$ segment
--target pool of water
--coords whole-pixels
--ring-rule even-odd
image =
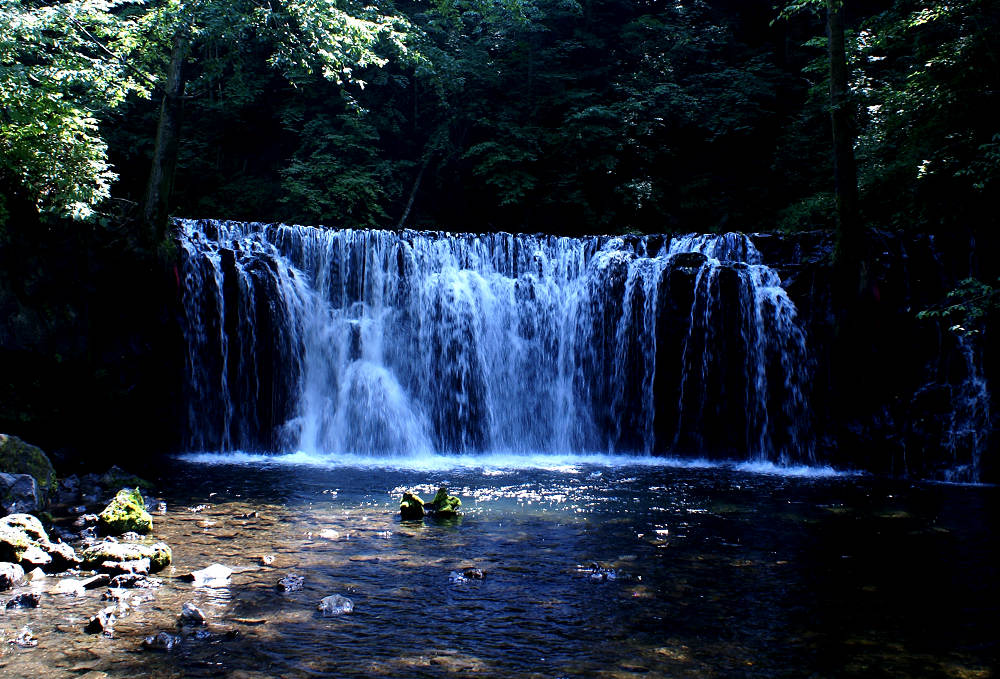
[[[919,484],[801,469],[787,475],[728,466],[651,464],[607,458],[536,458],[513,466],[491,459],[419,465],[305,458],[191,456],[149,472],[169,510],[155,519],[154,533],[173,547],[174,566],[160,574],[164,584],[119,621],[111,639],[83,633],[83,625],[103,604],[100,589],[75,597],[51,593],[46,582],[40,608],[0,613],[0,675],[23,677],[317,677],[321,676],[678,677],[781,676],[990,677],[997,663],[1000,597],[995,556],[997,487]],[[463,516],[455,521],[400,522],[397,506],[403,490],[415,489],[427,499],[441,483],[462,499]],[[216,562],[235,570],[227,587],[197,587],[178,576]],[[326,619],[315,609],[320,598],[339,593],[354,602],[353,614]],[[140,650],[141,639],[164,629],[183,638],[170,653]],[[194,602],[210,619],[204,630],[176,626],[183,603]],[[275,583],[290,572],[305,578],[302,591],[279,592]],[[6,641],[30,627],[39,645],[26,649]],[[483,570],[485,578],[464,580],[451,575],[471,566]]]

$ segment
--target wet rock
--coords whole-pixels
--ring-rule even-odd
[[[92,526],[96,526],[99,522],[99,518],[97,514],[91,514],[83,513],[82,515],[77,517],[73,522],[73,526],[77,528],[84,528]],[[81,509],[86,510],[85,506],[73,509]]]
[[[5,606],[7,610],[18,608],[38,608],[41,596],[39,592],[28,592],[19,594],[8,600]]]
[[[0,473],[0,507],[5,513],[22,512],[38,512],[44,505],[39,487],[35,478],[27,474],[16,474]]]
[[[273,564],[275,559],[274,555],[268,554],[270,555],[264,555],[260,556],[258,560],[261,566],[269,566]]]
[[[100,573],[82,581],[81,584],[87,590],[99,588],[109,584],[111,579],[108,574]]]
[[[62,542],[50,543],[43,548],[51,558],[51,564],[54,570],[66,570],[80,565],[82,561],[71,546]]]
[[[151,578],[144,575],[132,573],[116,575],[110,579],[109,586],[113,588],[124,588],[153,589],[161,586],[162,581],[156,578]]]
[[[171,563],[172,556],[171,548],[162,542],[150,544],[128,543],[120,543],[109,539],[82,550],[81,557],[85,567],[97,569],[113,573],[144,573],[153,572],[161,570]],[[148,560],[148,566],[145,570],[138,568],[143,560]],[[133,565],[129,562],[140,562]]]
[[[145,508],[145,502],[138,488],[128,489],[119,490],[115,497],[99,515],[98,529],[102,533],[109,535],[121,535],[128,532],[147,534],[151,532],[153,524],[152,518]]]
[[[340,539],[340,534],[338,531],[331,529],[324,529],[319,533],[319,537],[325,539],[334,541]]]
[[[113,636],[113,626],[117,620],[115,614],[117,606],[109,606],[102,609],[96,614],[90,618],[83,631],[89,634],[102,634],[108,637]]]
[[[277,590],[285,592],[292,592],[301,590],[303,587],[304,581],[303,577],[293,573],[290,573],[279,580],[277,584]]]
[[[52,557],[37,545],[31,544],[22,554],[20,559],[21,563],[30,566],[35,566],[44,568],[52,563]]]
[[[148,650],[163,651],[168,652],[173,650],[182,640],[179,636],[172,635],[166,632],[161,632],[153,636],[147,636],[142,643],[142,648]]]
[[[233,570],[221,564],[213,564],[207,568],[192,572],[181,577],[181,579],[192,582],[195,586],[208,587],[228,587]]]
[[[474,567],[470,567],[462,570],[462,575],[466,578],[472,580],[480,580],[485,578],[485,572],[479,568]]]
[[[44,581],[48,577],[46,573],[40,568],[36,567],[30,571],[26,575],[26,579],[30,582],[34,583]]]
[[[431,509],[434,516],[438,518],[452,518],[458,515],[458,510],[461,505],[461,501],[458,497],[449,495],[446,487],[442,486],[438,490],[432,502],[424,509]]]
[[[8,562],[0,562],[0,591],[5,591],[23,582],[25,578],[25,572],[21,565]]]
[[[144,575],[148,575],[151,568],[150,558],[141,558],[127,561],[106,561],[102,562],[97,566],[100,570],[108,574],[116,575],[121,574]]]
[[[185,602],[182,607],[180,619],[181,624],[198,625],[202,625],[206,623],[206,616],[200,609],[191,602]]]
[[[23,555],[28,548],[32,545],[31,541],[22,531],[0,524],[0,561],[16,563],[20,563]]]
[[[24,648],[32,648],[38,646],[38,642],[35,638],[31,629],[27,627],[23,627],[19,632],[11,641],[14,645]]]
[[[66,595],[71,596],[85,596],[85,589],[80,581],[73,579],[64,579],[59,581],[51,591],[52,594]]]
[[[239,518],[244,519],[252,519],[259,518],[259,513],[256,511],[252,511],[250,512],[241,514]]]
[[[159,501],[156,506],[155,511],[159,515],[165,515],[167,512],[167,506],[166,502]]]
[[[419,520],[423,518],[424,514],[424,502],[418,495],[408,492],[404,492],[400,506],[400,515],[403,520]]]
[[[0,519],[0,527],[7,527],[21,532],[30,540],[36,542],[48,542],[49,538],[40,520],[36,517],[30,514],[24,513],[14,513]]]
[[[321,612],[324,617],[333,617],[353,613],[353,602],[349,599],[341,595],[332,595],[322,599],[317,606],[317,610]]]
[[[13,475],[24,474],[29,475],[35,479],[39,492],[39,500],[43,501],[52,495],[57,489],[57,481],[55,471],[47,455],[39,448],[29,444],[17,437],[5,434],[0,434],[0,471]]]

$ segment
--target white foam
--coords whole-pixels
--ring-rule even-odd
[[[238,465],[252,467],[298,466],[332,469],[341,468],[379,469],[417,471],[478,470],[489,476],[495,476],[512,470],[535,469],[567,474],[578,474],[586,467],[622,468],[631,467],[690,469],[728,469],[744,473],[772,475],[801,478],[818,478],[851,476],[857,473],[833,469],[828,466],[782,466],[766,462],[711,461],[703,458],[685,458],[594,453],[532,454],[489,453],[473,455],[454,455],[442,454],[411,456],[382,456],[311,453],[300,451],[282,454],[265,454],[236,451],[232,452],[195,452],[178,455],[179,459],[190,463],[210,465]]]

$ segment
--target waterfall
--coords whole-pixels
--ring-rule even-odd
[[[961,356],[964,376],[960,383],[952,387],[952,407],[944,433],[943,447],[949,453],[953,466],[944,471],[944,478],[949,481],[968,482],[978,482],[982,455],[987,445],[992,424],[989,403],[989,388],[980,368],[982,361],[977,355],[974,336],[962,334],[957,336],[957,349]]]
[[[765,265],[751,239],[743,234],[567,238],[557,236],[327,229],[271,224],[181,220],[182,299],[187,350],[187,445],[193,450],[302,451],[328,454],[401,455],[477,452],[611,452],[707,457],[797,464],[814,462],[808,395],[811,368],[805,335],[777,273]]]

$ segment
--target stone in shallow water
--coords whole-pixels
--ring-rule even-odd
[[[149,565],[145,572],[160,570],[168,565],[172,558],[172,551],[165,543],[160,542],[150,545],[134,543],[120,543],[107,540],[85,549],[81,555],[85,567],[106,569],[113,573],[140,572],[136,567],[129,568],[128,562],[147,560]],[[115,562],[126,564],[122,566],[113,566]]]
[[[38,608],[41,596],[38,592],[29,592],[20,594],[7,601],[6,605],[6,609],[23,608]]]
[[[110,535],[121,535],[128,532],[147,534],[151,532],[153,524],[152,518],[145,508],[145,502],[138,488],[120,490],[112,501],[99,515],[99,528],[102,533]]]
[[[113,626],[116,621],[115,613],[117,606],[109,606],[104,608],[90,618],[83,631],[89,634],[102,634],[109,637],[113,635]]]
[[[6,562],[0,562],[0,591],[7,590],[25,580],[25,574],[23,567],[17,564]]]
[[[181,616],[181,624],[188,624],[201,625],[206,623],[206,615],[192,602],[185,602],[182,607]]]
[[[277,584],[277,587],[279,591],[289,592],[298,591],[303,588],[304,581],[303,577],[293,573],[290,573],[279,580]]]
[[[181,579],[192,582],[195,586],[208,587],[225,587],[229,586],[232,569],[220,564],[213,564],[207,568],[195,571],[181,577]]]
[[[172,650],[180,643],[181,639],[179,636],[172,635],[166,632],[160,632],[154,636],[147,636],[142,643],[142,647],[147,650],[166,651],[168,652]]]
[[[353,602],[349,599],[340,595],[331,595],[321,600],[316,608],[322,613],[324,617],[335,617],[353,612]]]

